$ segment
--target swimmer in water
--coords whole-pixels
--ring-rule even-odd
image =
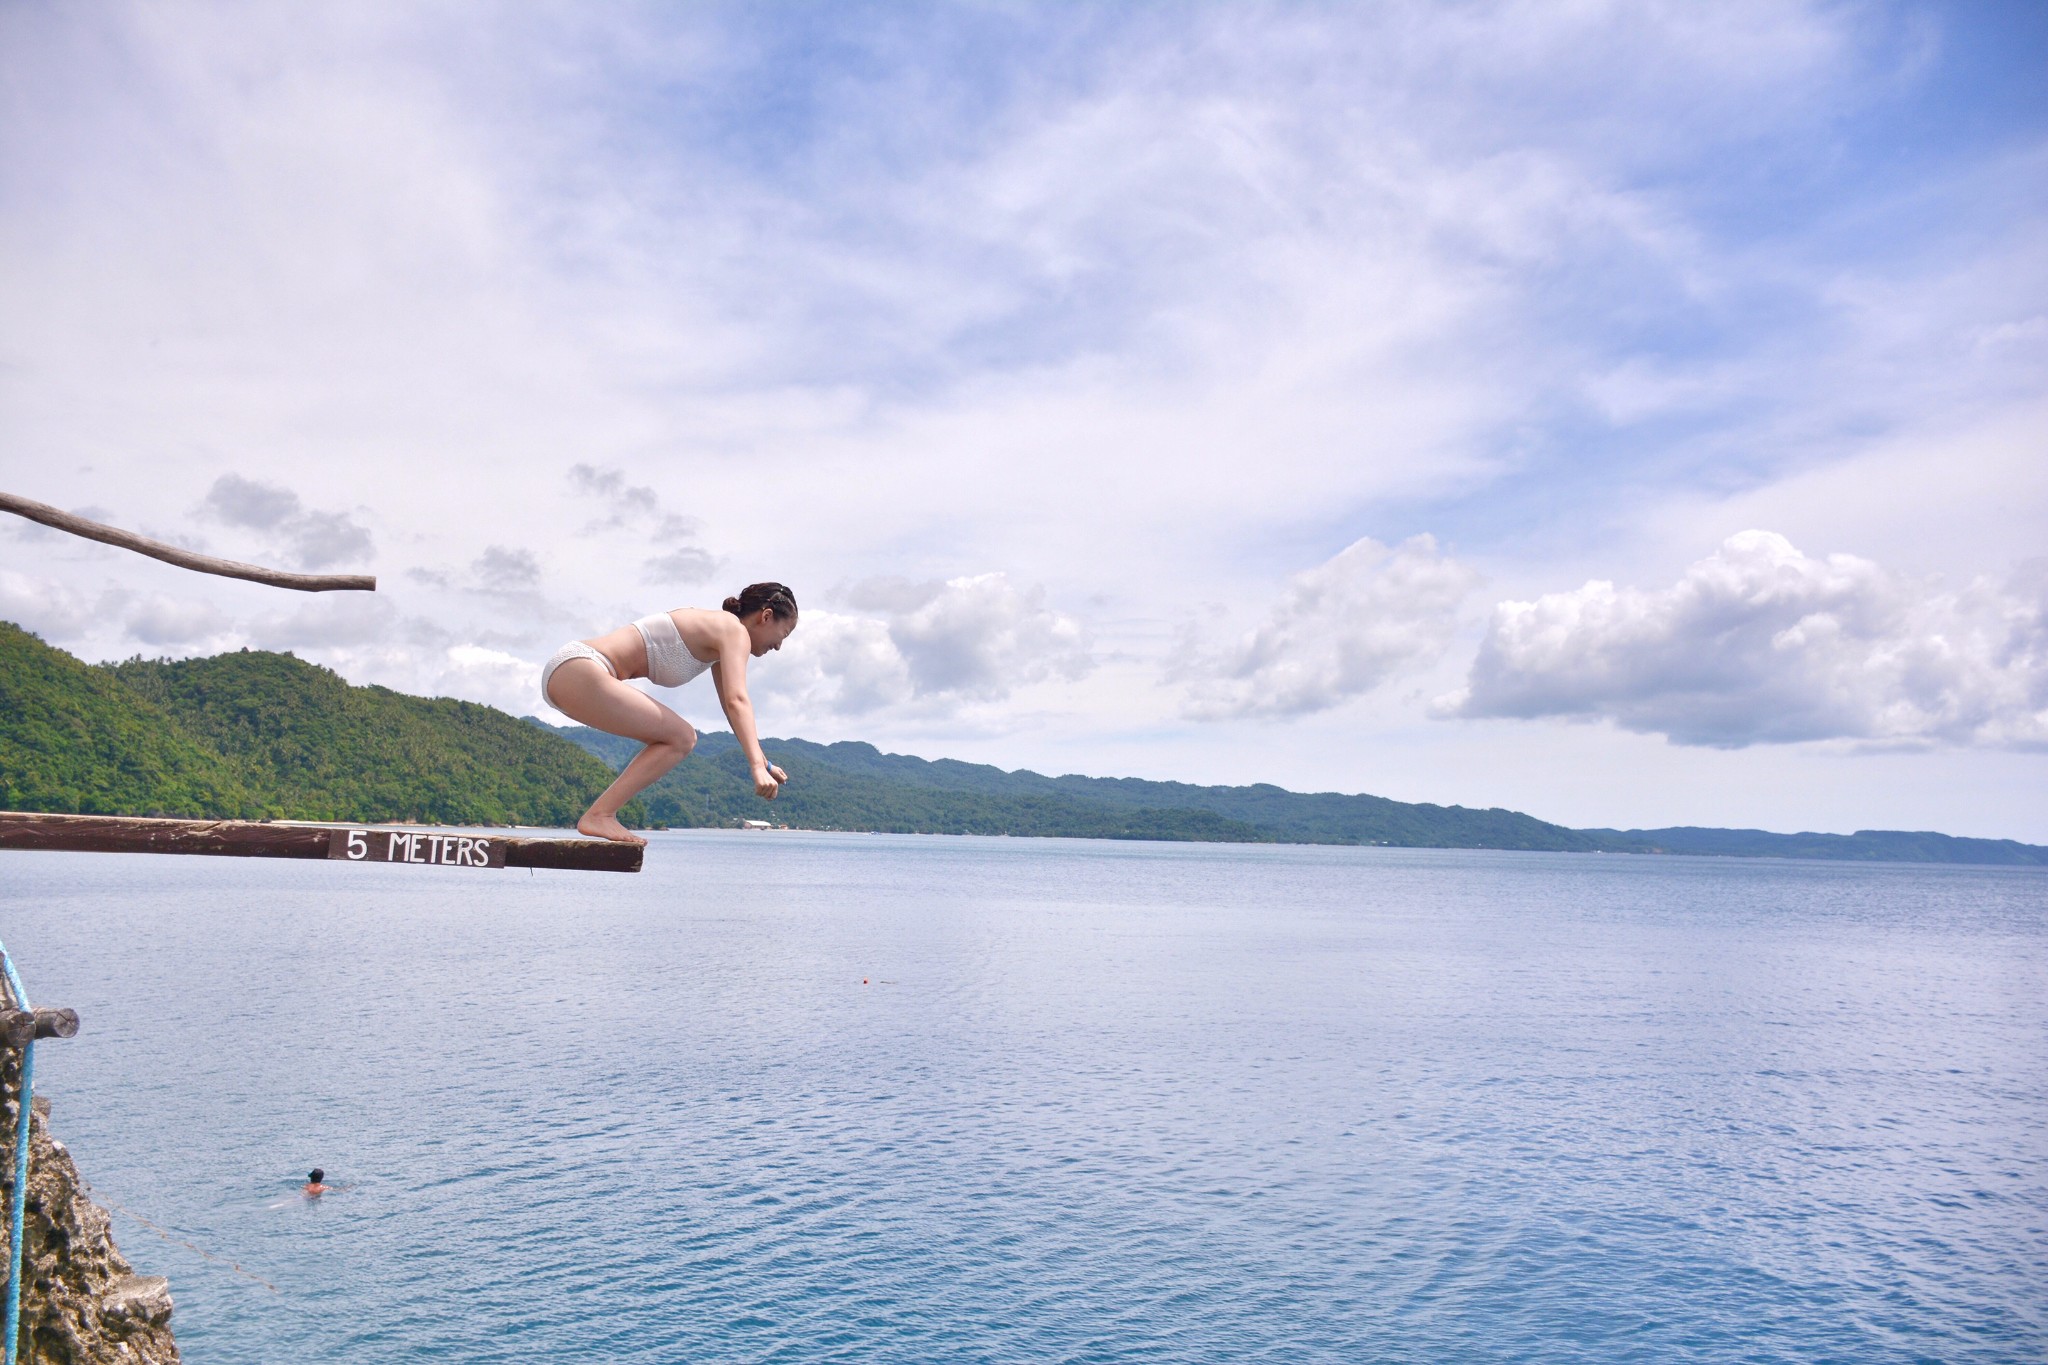
[[[309,1198],[317,1198],[334,1188],[324,1184],[324,1169],[315,1167],[311,1170],[306,1184],[302,1188],[302,1194]]]
[[[621,806],[688,756],[698,739],[693,727],[665,705],[627,683],[642,676],[662,687],[678,687],[708,670],[731,729],[750,766],[753,785],[762,799],[773,800],[788,776],[763,755],[746,682],[748,660],[778,650],[797,625],[798,610],[791,589],[773,582],[752,584],[717,610],[681,608],[647,617],[597,637],[567,644],[544,664],[540,683],[544,702],[590,728],[640,741],[645,745],[576,823],[584,835],[625,843],[645,844],[617,819]]]

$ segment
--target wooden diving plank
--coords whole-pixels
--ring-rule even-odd
[[[521,838],[471,834],[434,827],[381,828],[361,825],[311,825],[87,815],[0,812],[0,849],[123,852],[315,859],[469,868],[517,867],[638,873],[644,859],[642,846],[587,839]]]

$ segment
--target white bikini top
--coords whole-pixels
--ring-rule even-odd
[[[647,677],[652,682],[663,687],[678,687],[694,679],[712,666],[711,662],[697,659],[685,645],[670,614],[662,612],[633,621],[645,643],[647,658]]]

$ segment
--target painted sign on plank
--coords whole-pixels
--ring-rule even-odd
[[[339,828],[332,830],[327,858],[353,861],[480,868],[503,868],[506,864],[507,840],[487,837],[420,831]]]

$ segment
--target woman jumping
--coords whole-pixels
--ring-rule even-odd
[[[790,588],[773,582],[753,584],[724,601],[722,611],[688,607],[649,616],[598,637],[565,645],[544,664],[541,679],[543,700],[588,727],[644,742],[644,747],[576,823],[580,833],[617,842],[645,843],[619,823],[618,812],[625,803],[689,755],[698,738],[688,721],[625,681],[645,677],[661,687],[681,686],[709,668],[719,700],[750,766],[756,793],[772,801],[788,776],[763,755],[746,684],[747,660],[779,649],[797,624],[798,609]]]

